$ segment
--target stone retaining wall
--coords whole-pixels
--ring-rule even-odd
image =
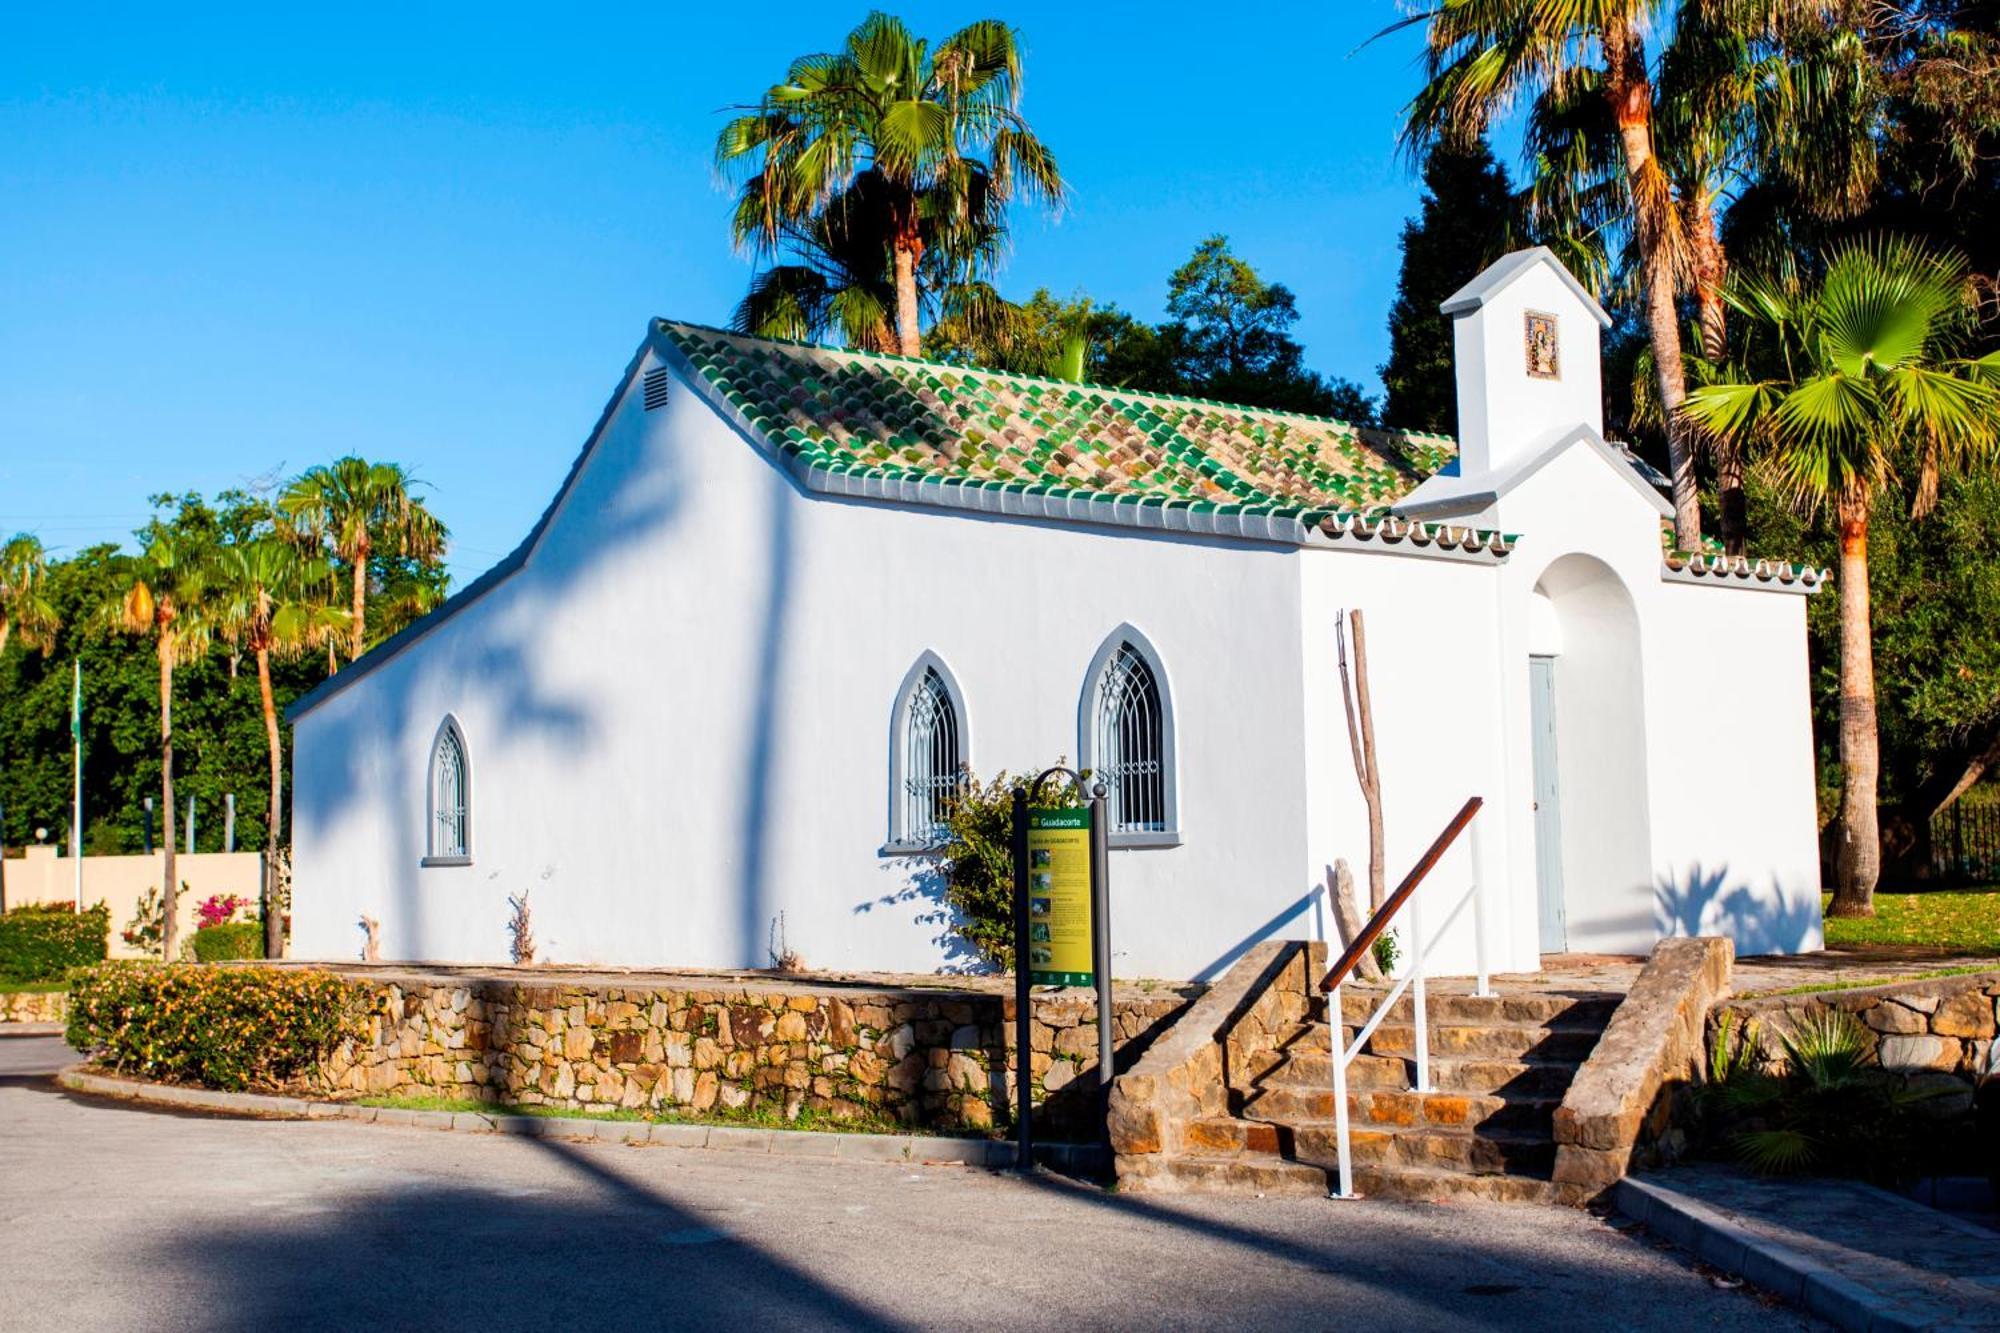
[[[1868,1034],[1868,1044],[1882,1067],[1912,1076],[1912,1081],[1948,1088],[1956,1081],[1969,1093],[1977,1076],[1996,1070],[1995,1040],[2000,1031],[2000,970],[1963,975],[1912,980],[1875,987],[1736,1000],[1718,1007],[1710,1020],[1711,1039],[1723,1013],[1731,1014],[1739,1032],[1755,1021],[1766,1056],[1781,1058],[1778,1034],[1789,1018],[1825,1008],[1839,1009],[1857,1017]]]
[[[794,983],[768,990],[749,984],[701,988],[608,982],[544,984],[522,979],[389,973],[358,978],[375,993],[364,1037],[338,1051],[323,1073],[344,1094],[432,1095],[573,1108],[776,1109],[793,1118],[805,1107],[833,1116],[943,1128],[986,1129],[1011,1116],[1014,1057],[1014,1000],[988,993],[898,989],[811,989]],[[1096,997],[1071,990],[1035,998],[1030,1055],[1044,1134],[1088,1134],[1097,1043]],[[1188,991],[1164,990],[1114,1001],[1115,1041],[1124,1067],[1192,998]]]
[[[0,993],[0,1023],[65,1023],[67,1019],[68,994],[64,991]]]
[[[1661,1164],[1678,1156],[1685,1146],[1685,1131],[1674,1124],[1686,1120],[1705,1065],[1704,1023],[1713,1005],[1728,989],[1734,955],[1731,941],[1720,936],[1661,940],[1571,1083],[1552,1119],[1557,1151],[1552,1175],[1560,1198],[1576,1203],[1594,1198],[1634,1168]]]
[[[1178,1155],[1206,1146],[1190,1138],[1195,1121],[1228,1113],[1228,1070],[1248,1066],[1301,1023],[1310,1010],[1315,984],[1327,965],[1324,942],[1267,941],[1250,950],[1115,1082],[1109,1106],[1109,1135],[1120,1183],[1136,1188],[1160,1181]]]

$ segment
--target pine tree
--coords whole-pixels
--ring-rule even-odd
[[[1455,433],[1457,424],[1450,320],[1437,311],[1441,302],[1506,251],[1516,236],[1514,199],[1506,171],[1483,140],[1462,148],[1441,144],[1429,154],[1422,173],[1426,190],[1419,215],[1405,222],[1400,242],[1403,256],[1397,296],[1389,316],[1390,356],[1379,370],[1386,390],[1383,424],[1400,428]]]

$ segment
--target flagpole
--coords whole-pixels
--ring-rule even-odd
[[[81,747],[81,672],[80,659],[74,659],[72,719],[74,780],[71,844],[74,879],[74,911],[80,914],[83,882],[82,840],[83,782]]]

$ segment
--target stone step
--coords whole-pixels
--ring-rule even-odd
[[[1337,1174],[1315,1165],[1272,1158],[1190,1155],[1176,1156],[1127,1156],[1118,1160],[1117,1173],[1121,1191],[1156,1193],[1178,1192],[1290,1197],[1324,1197],[1337,1186]],[[1556,1189],[1549,1181],[1518,1175],[1474,1175],[1407,1166],[1356,1163],[1351,1176],[1356,1194],[1366,1199],[1418,1202],[1480,1201],[1547,1204],[1559,1201]]]
[[[1470,1132],[1464,1130],[1423,1127],[1407,1129],[1350,1126],[1349,1142],[1355,1164],[1403,1166],[1472,1174],[1521,1174],[1547,1179],[1553,1167],[1556,1144],[1545,1134],[1501,1130]],[[1281,1156],[1328,1168],[1338,1163],[1337,1133],[1331,1120],[1288,1123],[1278,1127]]]
[[[1559,1099],[1575,1076],[1576,1062],[1561,1060],[1513,1060],[1433,1055],[1429,1063],[1432,1085],[1437,1091],[1468,1095],[1547,1096]],[[1315,1049],[1294,1047],[1289,1054],[1266,1062],[1255,1077],[1231,1080],[1232,1090],[1246,1094],[1275,1085],[1320,1089],[1331,1089],[1331,1055],[1326,1046]],[[1368,1088],[1410,1089],[1414,1082],[1414,1060],[1398,1057],[1363,1054],[1353,1057],[1348,1066],[1349,1089]]]
[[[1470,1199],[1496,1202],[1549,1204],[1560,1202],[1557,1187],[1547,1180],[1527,1176],[1504,1174],[1469,1174],[1416,1167],[1362,1164],[1358,1162],[1351,1173],[1355,1193],[1364,1198],[1412,1202],[1452,1202]],[[1328,1172],[1329,1178],[1337,1184],[1337,1175]]]
[[[1513,1060],[1532,1057],[1544,1060],[1564,1060],[1579,1063],[1588,1057],[1601,1035],[1596,1029],[1569,1029],[1520,1024],[1465,1025],[1433,1022],[1429,1036],[1429,1052],[1435,1056],[1474,1056]],[[1366,1050],[1373,1055],[1414,1056],[1416,1028],[1412,1025],[1385,1023],[1370,1036]],[[1325,1024],[1302,1025],[1301,1032],[1285,1049],[1301,1044],[1325,1050],[1331,1038]],[[1345,1028],[1345,1039],[1350,1045],[1358,1028]]]
[[[1235,1156],[1200,1154],[1166,1155],[1127,1155],[1116,1159],[1117,1181],[1121,1191],[1230,1193],[1269,1196],[1324,1197],[1329,1191],[1327,1173],[1319,1167],[1271,1156]]]
[[[1614,993],[1574,992],[1530,993],[1479,996],[1431,993],[1427,999],[1427,1014],[1432,1022],[1477,1025],[1504,1023],[1601,1031],[1623,998]],[[1350,1027],[1366,1023],[1382,1000],[1382,992],[1343,989],[1342,1010]],[[1408,1025],[1413,1021],[1414,999],[1406,992],[1392,1008],[1386,1021]],[[1319,1022],[1326,1016],[1324,997],[1315,1001],[1310,1017]]]
[[[1440,1092],[1423,1093],[1391,1088],[1349,1090],[1349,1111],[1352,1124],[1394,1127],[1433,1126],[1487,1130],[1509,1130],[1549,1135],[1560,1098],[1552,1096],[1511,1097]],[[1266,1085],[1243,1099],[1241,1114],[1254,1119],[1286,1124],[1333,1118],[1334,1097],[1330,1088],[1324,1086],[1306,1087],[1280,1083]]]
[[[1421,1125],[1408,1128],[1350,1124],[1349,1142],[1355,1164],[1406,1166],[1480,1174],[1508,1172],[1546,1177],[1553,1165],[1555,1146],[1546,1133]],[[1185,1153],[1219,1159],[1273,1157],[1332,1169],[1339,1161],[1337,1132],[1332,1119],[1278,1122],[1249,1117],[1214,1116],[1197,1120],[1188,1125]]]

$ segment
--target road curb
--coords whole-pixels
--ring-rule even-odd
[[[1662,1238],[1695,1254],[1699,1259],[1770,1292],[1839,1327],[1859,1333],[1926,1328],[1929,1321],[1913,1318],[1909,1310],[1807,1255],[1741,1225],[1726,1214],[1690,1196],[1640,1178],[1626,1177],[1615,1185],[1612,1199],[1621,1212]]]
[[[530,1116],[460,1111],[425,1111],[166,1085],[94,1073],[79,1063],[57,1073],[56,1082],[72,1091],[147,1103],[266,1118],[331,1119],[443,1131],[610,1142],[836,1161],[1011,1168],[1018,1158],[1013,1141],[941,1138],[926,1136],[769,1129],[679,1122],[626,1121],[587,1117]],[[1037,1161],[1058,1171],[1099,1174],[1108,1164],[1104,1149],[1090,1145],[1038,1144]]]

